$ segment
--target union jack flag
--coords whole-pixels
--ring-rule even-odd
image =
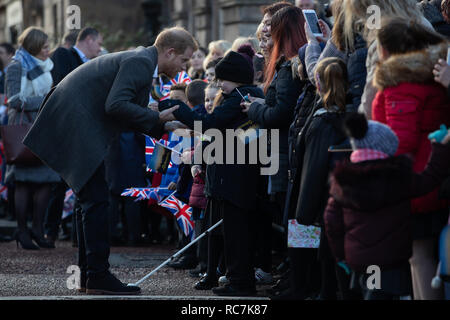
[[[164,188],[127,188],[122,192],[121,196],[124,196],[137,198],[136,201],[142,200],[153,199],[159,202],[163,201],[163,196],[162,196],[157,192],[162,189]]]
[[[170,211],[175,217],[180,227],[183,231],[185,235],[189,237],[192,240],[194,236],[194,222],[192,219],[192,208],[188,205],[177,199],[174,195],[171,195],[163,201],[160,205],[164,207]]]
[[[179,72],[175,78],[171,80],[172,84],[176,84],[181,83],[189,84],[192,81],[189,76],[185,71],[181,71],[183,72]]]
[[[178,73],[176,77],[170,80],[169,82],[163,83],[161,76],[160,79],[160,84],[161,92],[164,96],[159,100],[162,101],[168,99],[170,95],[170,88],[174,85],[179,83],[183,83],[188,84],[192,81],[187,73],[188,72],[183,71],[179,73]]]
[[[66,191],[64,202],[62,217],[62,219],[64,219],[71,215],[73,212],[75,200],[75,194],[74,194],[72,189],[70,189]]]
[[[123,193],[120,195],[125,197],[125,196],[137,198],[137,200],[143,200],[148,199],[148,195],[147,192],[150,191],[150,188],[127,188],[129,189],[125,189]]]
[[[146,135],[145,136],[146,145],[145,150],[145,155],[146,163],[148,164],[154,151],[157,141],[153,138]],[[152,172],[152,171],[147,165],[147,172]]]

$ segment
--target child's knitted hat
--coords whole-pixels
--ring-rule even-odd
[[[368,149],[382,152],[389,156],[394,156],[397,151],[399,143],[398,137],[396,135],[388,126],[376,121],[371,120],[367,121],[366,117],[362,114],[358,113],[352,113],[346,118],[344,126],[351,143],[353,151],[360,149]]]
[[[242,45],[238,50],[238,52],[231,51],[223,58],[218,63],[215,68],[215,75],[217,79],[232,81],[232,82],[244,84],[253,84],[254,80],[254,72],[252,59],[255,54],[253,50],[250,45]]]

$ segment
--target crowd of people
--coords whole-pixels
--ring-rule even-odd
[[[71,239],[79,249],[82,289],[91,294],[102,293],[137,294],[140,288],[123,285],[108,272],[109,245],[149,246],[167,241],[181,248],[223,219],[223,223],[169,264],[171,268],[189,270],[196,290],[210,290],[219,296],[254,296],[259,285],[271,285],[266,292],[272,299],[369,300],[429,300],[450,299],[450,270],[446,270],[450,244],[438,240],[449,227],[449,189],[450,137],[445,126],[450,126],[450,0],[334,0],[325,7],[312,0],[299,0],[294,3],[280,1],[262,8],[262,20],[253,37],[237,37],[233,43],[223,40],[213,41],[204,49],[184,30],[176,27],[162,32],[151,49],[131,48],[120,54],[102,56],[102,35],[93,28],[84,28],[77,34],[68,34],[59,48],[50,53],[47,35],[40,28],[30,27],[20,36],[17,51],[9,44],[0,44],[0,58],[4,66],[0,81],[5,97],[3,124],[34,123],[24,143],[45,162],[34,166],[7,163],[3,154],[2,182],[7,188],[7,211],[19,224],[13,239],[24,249],[54,248],[56,240]],[[225,131],[238,129],[250,121],[260,128],[279,131],[279,141],[268,141],[268,153],[278,158],[279,168],[275,175],[261,176],[262,163],[225,163],[193,162],[197,153],[215,142],[202,137],[209,128],[224,133],[223,152],[231,142]],[[172,164],[165,173],[148,171],[145,134],[171,143],[179,132],[189,132],[190,147],[182,150],[182,164]],[[141,201],[120,196],[129,187],[157,187],[162,198],[172,195],[190,206],[195,237],[188,236],[158,198]],[[319,247],[288,247],[289,230],[292,220],[301,225],[321,228]],[[321,36],[314,35],[304,17],[302,10],[316,10]],[[71,218],[61,218],[69,189],[76,193]],[[374,4],[381,10],[380,28],[371,28],[372,17],[366,12]],[[370,286],[371,273],[366,270],[374,265],[380,269],[380,285]],[[104,108],[101,112],[85,109],[91,101]],[[441,286],[431,285],[436,274],[443,280]],[[250,146],[243,147],[244,159],[250,158]],[[102,124],[97,127],[86,117],[91,117]],[[193,131],[200,122],[202,133]],[[96,223],[85,221],[95,215]],[[2,241],[14,240],[0,234]],[[145,104],[145,112],[137,108]]]

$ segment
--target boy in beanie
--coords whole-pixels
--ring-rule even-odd
[[[202,280],[202,289],[212,289],[215,294],[225,296],[249,296],[255,294],[255,278],[252,260],[254,254],[253,233],[254,220],[258,218],[253,211],[257,204],[257,195],[260,166],[256,164],[249,164],[249,145],[244,146],[245,153],[244,157],[237,153],[241,148],[239,139],[232,137],[233,141],[226,141],[230,138],[226,134],[227,129],[237,129],[249,121],[247,115],[243,113],[240,105],[245,95],[263,98],[263,92],[253,84],[254,76],[252,60],[254,53],[250,46],[243,45],[237,52],[230,51],[216,66],[215,71],[218,85],[221,90],[222,100],[211,114],[198,114],[180,102],[180,107],[174,115],[181,122],[190,128],[194,130],[194,122],[201,122],[203,134],[207,129],[217,129],[221,131],[223,139],[223,159],[219,159],[215,162],[207,165],[206,174],[205,194],[208,199],[206,216],[214,221],[218,221],[223,218],[223,227],[228,284],[224,287],[216,288],[218,284],[217,274],[210,266],[218,265],[217,261],[210,261],[214,258],[214,254],[209,250],[207,275]],[[234,146],[234,160],[231,165],[226,153],[228,145]],[[245,164],[238,164],[237,158],[246,160]],[[216,151],[217,156],[218,141],[211,141],[217,146]]]
[[[398,146],[398,138],[388,126],[374,121],[369,121],[361,114],[353,114],[345,121],[345,128],[350,138],[353,151],[349,162],[338,164],[331,176],[330,196],[325,213],[325,229],[333,254],[340,265],[349,272],[354,271],[353,278],[360,284],[365,300],[392,300],[412,295],[410,268],[408,261],[412,254],[412,239],[410,199],[425,194],[440,184],[445,177],[449,168],[450,156],[450,134],[446,131],[442,143],[432,143],[432,156],[426,168],[421,174],[414,173],[411,159],[404,155],[395,156]],[[379,274],[373,272],[379,269]]]

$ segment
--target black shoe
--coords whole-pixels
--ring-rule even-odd
[[[19,246],[19,242],[23,249],[30,250],[39,250],[39,247],[35,245],[32,241],[30,234],[28,230],[24,231],[21,231],[17,230],[14,235],[14,239],[16,240],[16,244],[18,248]]]
[[[89,295],[139,295],[141,291],[139,287],[135,286],[128,286],[124,284],[119,280],[112,274],[109,271],[107,274],[101,277],[88,277],[86,284],[86,293]]]
[[[55,248],[55,246],[54,242],[47,241],[44,237],[36,235],[32,230],[30,234],[32,239],[37,243],[40,248]]]
[[[219,280],[210,278],[206,273],[205,276],[199,281],[195,284],[194,288],[197,290],[210,290],[213,288],[218,287],[218,281]]]
[[[212,292],[217,295],[222,296],[242,296],[240,297],[249,296],[256,296],[256,290],[255,288],[245,287],[239,288],[241,287],[236,287],[230,284],[229,284],[222,287],[218,287],[212,288]]]
[[[182,256],[179,260],[171,263],[168,263],[168,267],[169,266],[175,269],[193,269],[197,266],[197,262],[196,259],[188,256]]]
[[[78,292],[82,293],[86,293],[86,291],[87,275],[86,271],[81,271],[80,274],[80,289],[79,287]]]
[[[190,271],[189,272],[189,276],[193,278],[202,278],[206,272],[206,267],[203,267],[199,265],[198,267]]]
[[[10,242],[14,239],[11,237],[6,235],[0,234],[0,242]]]

